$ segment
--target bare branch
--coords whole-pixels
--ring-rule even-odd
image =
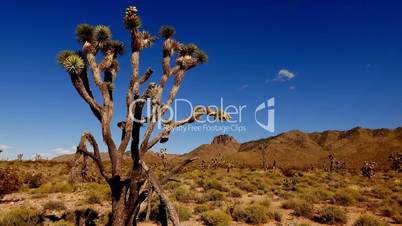
[[[195,161],[199,159],[199,157],[195,157],[193,158],[187,159],[182,162],[169,171],[169,173],[165,175],[161,180],[160,178],[160,184],[163,185],[165,184],[175,175],[185,166],[190,163]]]
[[[91,158],[96,164],[100,173],[107,182],[108,178],[108,177],[104,168],[101,157],[98,145],[95,139],[92,135],[92,134],[85,132],[81,137],[80,142],[78,146],[76,151],[77,153],[81,153],[85,156],[87,156]],[[86,143],[89,142],[93,148],[93,153],[92,153],[87,150]]]
[[[172,222],[174,226],[179,226],[180,224],[179,218],[177,213],[174,207],[167,196],[164,192],[160,183],[158,179],[151,169],[148,167],[144,161],[140,161],[140,163],[146,174],[154,190],[159,196],[161,200],[162,201],[166,204],[169,217]]]

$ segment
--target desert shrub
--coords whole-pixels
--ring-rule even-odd
[[[228,191],[228,188],[224,186],[221,182],[215,179],[203,179],[198,182],[200,186],[201,186],[206,190],[214,189],[219,191],[226,192]]]
[[[283,175],[286,177],[294,177],[296,175],[297,171],[293,169],[289,168],[282,168],[281,170]]]
[[[287,200],[282,203],[281,207],[284,209],[293,209],[296,205],[297,200],[293,199],[289,199],[291,200]]]
[[[18,191],[21,186],[23,183],[22,179],[18,176],[20,171],[9,168],[3,168],[5,169],[0,169],[0,198],[6,194],[9,194]]]
[[[362,215],[354,222],[352,226],[385,226],[386,224],[376,218],[372,216],[366,215]]]
[[[41,186],[44,182],[44,176],[40,173],[36,173],[38,174],[28,175],[25,180],[25,184],[30,188],[37,188]]]
[[[187,221],[191,218],[192,214],[192,213],[191,209],[188,208],[184,206],[180,205],[175,205],[175,208],[178,214],[180,221]]]
[[[264,198],[256,201],[254,202],[256,203],[267,208],[269,208],[271,206],[271,202],[268,198]]]
[[[209,210],[211,211],[204,212],[201,216],[201,220],[208,226],[227,226],[230,224],[231,218],[229,215],[224,212],[220,210]]]
[[[53,193],[68,193],[73,191],[73,189],[72,185],[62,182],[64,183],[49,183],[41,185],[39,188],[32,190],[32,193],[36,194]]]
[[[242,196],[242,191],[238,189],[231,189],[229,193],[230,197],[233,197],[238,198]]]
[[[307,218],[311,218],[313,214],[313,207],[312,203],[302,200],[303,201],[296,202],[296,204],[293,209],[294,210],[293,214],[297,216],[302,216]]]
[[[86,201],[89,204],[101,204],[104,199],[104,194],[103,194],[98,191],[90,191],[87,196]]]
[[[301,200],[291,199],[292,200],[288,200],[282,203],[282,208],[287,209],[292,209],[294,210],[293,214],[297,216],[302,216],[307,218],[311,218],[313,214],[313,207],[312,203],[305,200]]]
[[[204,204],[205,205],[201,205],[194,208],[194,213],[196,214],[200,214],[205,212],[209,210],[210,208],[209,206]]]
[[[352,189],[342,189],[337,191],[336,191],[333,197],[333,200],[335,204],[342,205],[346,206],[354,204],[356,201],[357,200],[361,200],[362,198],[361,194],[357,191]]]
[[[74,226],[76,225],[72,223],[67,221],[61,220],[62,221],[57,221],[52,223],[52,226]]]
[[[297,183],[295,178],[285,178],[283,181],[282,186],[283,190],[288,191],[296,191],[297,189]]]
[[[274,211],[272,214],[274,220],[278,222],[281,222],[282,220],[282,213],[278,212],[279,211]]]
[[[244,191],[250,192],[254,192],[258,190],[258,188],[254,185],[247,181],[236,181],[235,184],[235,186]]]
[[[326,189],[322,188],[316,188],[307,193],[308,196],[311,197],[311,201],[315,202],[331,200],[334,194],[330,191]]]
[[[0,214],[0,225],[3,226],[31,226],[40,224],[41,221],[42,223],[42,219],[39,211],[35,209],[26,208],[20,207],[21,208],[16,208],[5,211]]]
[[[62,201],[58,201],[54,200],[55,201],[50,201],[46,202],[43,206],[43,209],[48,210],[65,210],[67,209],[65,205]]]
[[[251,204],[247,205],[239,205],[234,208],[232,215],[233,219],[237,221],[243,221],[247,223],[254,224],[259,224],[267,222],[268,220],[269,213],[268,208],[263,206],[259,204]]]
[[[344,224],[347,222],[347,218],[346,214],[343,210],[338,207],[330,206],[332,207],[323,207],[323,208],[319,210],[318,214],[314,218],[314,220],[320,223],[325,224]]]
[[[183,202],[188,202],[192,200],[193,199],[193,195],[186,187],[182,186],[181,186],[176,189],[175,189],[173,194],[175,199],[178,201]]]
[[[218,190],[213,189],[209,189],[211,190],[208,190],[206,195],[208,200],[211,201],[220,201],[225,199],[225,193],[222,192]]]

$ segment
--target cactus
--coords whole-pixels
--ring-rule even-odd
[[[190,117],[177,121],[164,122],[160,133],[154,133],[156,125],[172,104],[179,90],[188,71],[206,62],[208,57],[196,44],[184,44],[174,39],[175,29],[169,26],[162,26],[159,33],[162,38],[162,74],[159,83],[152,83],[147,88],[143,87],[151,77],[153,70],[148,68],[141,76],[139,72],[139,58],[142,50],[152,47],[158,38],[143,29],[138,9],[131,5],[125,11],[123,18],[124,25],[131,39],[130,45],[131,75],[125,99],[126,105],[125,118],[117,124],[121,132],[119,144],[113,139],[111,124],[114,111],[114,102],[113,93],[116,89],[114,83],[119,70],[118,57],[123,54],[125,45],[120,41],[112,39],[112,32],[108,26],[83,24],[77,26],[75,34],[82,51],[63,50],[58,56],[58,62],[68,74],[74,88],[89,107],[95,117],[101,125],[102,137],[111,161],[111,165],[104,165],[96,139],[89,131],[82,134],[76,153],[92,160],[97,168],[100,175],[109,185],[112,191],[112,199],[111,224],[116,226],[127,225],[135,225],[140,206],[149,194],[148,188],[143,184],[150,184],[151,189],[160,197],[169,218],[175,226],[179,225],[178,215],[169,199],[164,193],[162,187],[172,175],[179,172],[181,168],[196,159],[189,159],[175,166],[161,179],[157,177],[145,162],[141,160],[144,154],[158,143],[163,143],[168,141],[171,131],[188,123],[196,122],[200,117],[209,116],[222,121],[229,120],[232,116],[221,110],[206,106],[198,108]],[[123,157],[128,148],[133,162],[128,172],[124,172]],[[164,104],[161,99],[170,78],[174,79],[173,87],[167,92],[168,99]],[[102,99],[101,105],[93,94],[89,75],[91,75],[96,88],[99,92]],[[144,104],[150,99],[152,103],[151,110],[152,114],[148,117],[143,116]],[[88,170],[86,165],[77,173],[84,177]],[[92,151],[88,151],[87,144],[91,147]],[[221,159],[216,159],[217,164]]]
[[[395,152],[389,155],[389,160],[391,164],[391,169],[397,172],[402,172],[402,153],[398,152]]]
[[[21,153],[19,154],[17,154],[17,161],[22,161],[23,159],[23,154]]]
[[[376,163],[374,162],[365,161],[363,164],[362,168],[361,166],[361,171],[363,176],[368,178],[371,179],[374,175],[375,172],[374,171]]]

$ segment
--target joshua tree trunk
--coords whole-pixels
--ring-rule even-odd
[[[110,29],[106,26],[101,25],[94,27],[85,23],[77,26],[76,33],[77,39],[82,45],[82,51],[64,51],[59,54],[58,61],[63,66],[70,76],[71,81],[78,94],[88,105],[96,119],[100,122],[103,141],[106,146],[111,163],[110,167],[105,167],[95,138],[89,131],[82,134],[77,150],[77,154],[93,160],[100,174],[110,186],[112,199],[112,213],[111,222],[113,226],[130,225],[136,225],[137,217],[141,204],[153,190],[160,198],[161,206],[166,206],[167,217],[176,226],[180,224],[178,216],[172,204],[163,190],[163,185],[185,165],[196,159],[190,159],[181,163],[176,166],[162,178],[156,177],[151,170],[141,158],[144,154],[158,143],[167,143],[171,131],[180,126],[197,121],[201,116],[211,116],[218,120],[228,120],[231,116],[221,110],[200,106],[193,110],[191,116],[182,120],[165,122],[157,135],[151,139],[156,126],[173,102],[187,72],[207,60],[206,54],[193,44],[185,45],[173,39],[174,28],[166,26],[161,28],[160,35],[164,39],[163,46],[162,74],[158,85],[151,81],[141,94],[140,89],[151,77],[153,70],[149,68],[139,77],[139,60],[141,51],[150,47],[156,41],[156,37],[152,36],[146,31],[140,29],[141,21],[136,8],[131,6],[126,9],[124,17],[124,23],[131,37],[131,63],[132,67],[129,85],[126,96],[126,118],[117,125],[121,130],[120,145],[116,144],[112,137],[111,123],[114,110],[114,101],[113,96],[114,82],[119,68],[117,56],[123,54],[124,46],[120,41],[112,40]],[[99,104],[92,92],[89,81],[88,74],[92,74],[93,80],[102,97],[103,104]],[[167,82],[170,77],[174,77],[174,85],[168,93],[168,99],[163,104],[162,95]],[[126,164],[124,157],[130,142],[131,167],[128,172],[124,172],[123,164]],[[146,102],[151,103],[152,113],[146,117],[143,116],[143,109]],[[146,128],[142,141],[140,137],[140,128]],[[101,61],[97,62],[99,52],[104,53]],[[87,151],[87,143],[92,147],[92,151]],[[171,66],[172,60],[176,65]],[[146,182],[151,186],[144,186]]]

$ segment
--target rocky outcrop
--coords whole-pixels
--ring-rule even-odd
[[[225,134],[221,135],[214,137],[212,143],[210,144],[216,144],[225,145],[233,143],[238,143],[235,138],[229,135]]]

